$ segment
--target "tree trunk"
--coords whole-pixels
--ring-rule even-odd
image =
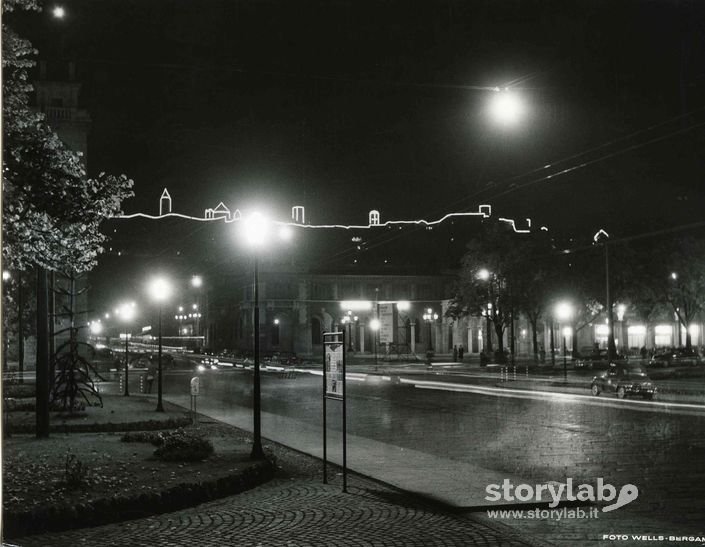
[[[22,286],[23,278],[21,269],[18,273],[18,369],[19,383],[23,383],[24,361],[24,314],[23,310],[24,306],[23,297],[23,284]]]
[[[532,345],[534,357],[534,362],[537,363],[539,362],[538,334],[538,317],[529,316],[529,319],[532,331]]]
[[[504,362],[504,346],[503,342],[504,326],[501,321],[497,320],[494,322],[495,332],[497,339],[497,355],[503,360],[500,362]]]
[[[36,438],[44,438],[49,436],[49,350],[48,301],[48,288],[47,273],[44,268],[37,268],[37,308],[36,312],[37,326],[36,365]]]

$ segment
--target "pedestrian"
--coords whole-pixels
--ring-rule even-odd
[[[458,358],[458,347],[456,344],[453,348],[453,361],[456,362],[457,362]]]
[[[480,366],[483,367],[487,365],[487,360],[488,362],[487,356],[484,350],[480,353]]]
[[[146,379],[146,387],[147,393],[151,393],[152,386],[157,372],[154,364],[150,364],[148,368]]]
[[[462,345],[460,345],[458,349],[458,353],[459,361],[461,362],[463,361],[464,351],[464,346]]]

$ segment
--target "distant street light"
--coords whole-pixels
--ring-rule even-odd
[[[370,321],[370,327],[373,332],[373,336],[374,338],[373,342],[374,348],[374,356],[375,370],[377,370],[378,364],[377,342],[378,334],[381,324],[379,319],[376,317]]]
[[[261,437],[261,386],[259,354],[260,338],[259,311],[259,274],[258,265],[259,253],[263,247],[269,243],[272,224],[262,213],[255,211],[248,216],[242,223],[243,231],[241,235],[246,245],[252,249],[254,261],[253,313],[254,343],[253,412],[253,445],[251,455],[252,459],[264,459]],[[279,234],[280,239],[285,240],[291,239],[293,233],[289,230],[280,229]]]
[[[154,279],[150,284],[149,289],[150,296],[159,303],[158,310],[158,398],[156,412],[164,412],[162,397],[163,393],[162,364],[162,303],[169,298],[172,292],[171,284],[164,278],[159,277]]]
[[[52,16],[57,19],[62,19],[65,17],[66,13],[65,8],[61,6],[55,6],[52,10]]]
[[[348,329],[348,350],[353,352],[352,335],[352,311],[349,309],[342,319],[342,323],[347,325]]]
[[[11,275],[9,271],[5,270],[2,273],[2,280],[6,282],[7,281],[11,279]]]
[[[558,320],[562,322],[566,322],[572,319],[574,312],[573,306],[567,302],[560,302],[556,305],[555,314]],[[572,328],[568,327],[564,327],[562,331],[563,360],[564,378],[567,382],[567,355],[566,334],[572,335]]]
[[[433,312],[433,308],[427,308],[425,313],[423,315],[423,320],[427,323],[428,329],[428,338],[429,342],[428,351],[434,351],[432,336],[432,325],[438,318],[438,314]]]
[[[492,286],[491,279],[492,275],[490,271],[485,268],[481,268],[477,273],[477,278],[488,283],[487,290],[488,304],[485,311],[486,321],[486,340],[484,350],[488,351],[488,359],[492,351],[491,322],[492,296]]]
[[[116,310],[116,313],[125,324],[125,377],[124,396],[129,396],[129,342],[130,334],[128,331],[128,323],[133,319],[136,314],[136,310],[135,307],[128,304],[124,304]],[[109,318],[109,314],[106,314],[106,318]]]

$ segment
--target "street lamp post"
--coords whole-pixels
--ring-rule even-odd
[[[259,281],[259,267],[258,263],[259,251],[269,240],[269,229],[272,223],[261,213],[253,212],[243,222],[244,231],[243,236],[245,243],[253,249],[254,269],[253,311],[254,363],[253,394],[253,445],[251,455],[251,459],[264,459],[261,437],[261,390],[260,367],[260,356],[259,293],[258,289]],[[280,238],[286,240],[291,239],[292,233],[290,227],[284,226],[279,232]]]
[[[380,326],[380,320],[376,317],[371,320],[370,325],[371,330],[372,328],[373,334],[374,356],[375,370],[377,370],[378,366],[377,340],[378,333]]]
[[[487,282],[487,290],[488,304],[485,312],[486,322],[486,338],[485,349],[488,354],[488,358],[492,353],[491,319],[492,299],[492,294],[491,273],[485,268],[481,268],[477,274],[477,278]]]
[[[354,349],[352,339],[352,322],[353,320],[352,315],[352,311],[348,310],[345,316],[343,317],[342,322],[347,325],[348,331],[348,351],[353,351]]]
[[[432,325],[438,318],[438,314],[433,312],[433,308],[427,308],[423,316],[424,321],[427,323],[428,329],[428,336],[429,344],[428,351],[434,351],[432,336]]]
[[[129,342],[130,334],[128,330],[128,323],[134,317],[135,313],[134,305],[124,304],[116,310],[117,313],[125,323],[125,377],[124,396],[129,396]],[[109,318],[109,314],[106,314],[106,318]]]
[[[169,282],[163,278],[155,278],[150,285],[150,293],[153,299],[159,303],[158,310],[158,395],[156,412],[164,412],[163,403],[163,381],[162,352],[163,348],[162,343],[162,302],[170,296],[172,288]]]
[[[562,322],[568,322],[573,316],[573,308],[571,304],[567,302],[561,302],[556,305],[555,312],[556,317]],[[570,327],[564,327],[562,331],[563,365],[564,373],[564,380],[567,381],[567,352],[566,335],[571,332]]]

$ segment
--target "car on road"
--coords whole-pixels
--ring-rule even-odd
[[[678,349],[676,348],[656,353],[650,360],[648,364],[649,367],[660,367],[697,366],[702,364],[702,359],[696,350],[687,350],[683,348]]]
[[[591,393],[596,396],[603,392],[608,393],[615,393],[618,398],[623,399],[629,396],[639,396],[645,399],[649,400],[653,399],[657,392],[657,388],[654,383],[649,377],[644,367],[639,364],[623,362],[625,363],[611,364],[608,370],[594,377],[591,384]]]
[[[219,359],[209,356],[204,356],[200,361],[200,362],[196,367],[198,371],[215,370],[219,369]]]
[[[264,363],[271,366],[287,366],[291,367],[301,365],[304,361],[293,352],[279,351],[277,352],[273,352],[265,356],[263,360]]]

